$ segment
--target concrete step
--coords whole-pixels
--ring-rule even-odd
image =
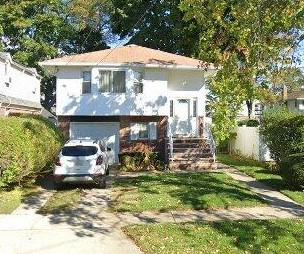
[[[182,157],[172,157],[174,158],[169,158],[170,162],[176,162],[190,164],[190,163],[207,162],[214,162],[214,161],[213,157],[200,158],[196,157],[190,157],[186,158]]]
[[[194,154],[202,154],[211,153],[211,149],[209,147],[207,148],[187,148],[173,147],[173,153],[177,153]]]
[[[206,142],[206,139],[202,138],[173,138],[173,143],[176,144],[187,144],[192,143],[197,144],[201,144]]]
[[[174,158],[172,159],[185,159],[189,160],[204,159],[213,158],[212,154],[210,153],[193,154],[179,153],[174,153],[172,157]]]

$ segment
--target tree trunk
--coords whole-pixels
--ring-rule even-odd
[[[248,111],[248,118],[251,119],[252,110],[253,104],[252,100],[246,100],[246,103]]]

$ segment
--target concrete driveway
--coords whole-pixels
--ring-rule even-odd
[[[39,196],[29,199],[27,203],[18,208],[13,214],[7,215],[0,215],[0,254],[44,254],[48,253],[65,254],[82,254],[86,253],[91,254],[99,253],[112,254],[137,254],[141,253],[131,240],[127,239],[119,227],[123,224],[114,214],[106,212],[110,195],[110,189],[103,190],[97,189],[85,189],[86,194],[80,205],[71,213],[44,216],[36,213],[40,206],[52,195],[52,191],[45,191]]]

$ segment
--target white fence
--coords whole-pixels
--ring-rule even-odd
[[[271,159],[269,150],[262,140],[261,136],[259,133],[259,128],[257,127],[248,127],[245,126],[241,127],[237,127],[236,132],[236,137],[230,141],[230,143],[229,147],[230,153],[235,153],[261,161],[269,161],[273,160]]]

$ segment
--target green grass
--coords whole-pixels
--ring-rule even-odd
[[[221,173],[186,173],[182,174],[170,173],[168,174],[153,174],[131,178],[116,180],[113,185],[113,195],[112,210],[119,212],[132,212],[155,211],[163,212],[173,210],[210,209],[234,207],[239,207],[258,206],[265,205],[265,201],[252,192],[244,185],[234,180],[225,174]]]
[[[38,212],[42,214],[54,214],[71,212],[77,205],[79,202],[81,198],[83,193],[82,190],[78,189],[74,189],[70,190],[64,190],[55,192],[49,200],[48,198],[48,200],[44,206],[40,208]]]
[[[35,187],[29,187],[25,188],[15,188],[14,190],[6,191],[0,191],[0,214],[9,214],[13,212],[16,208],[18,208],[27,197],[38,194],[40,191]]]
[[[123,232],[133,239],[143,252],[147,254],[176,254],[180,253],[187,254],[194,254],[231,253],[290,253],[288,254],[304,253],[304,220],[274,220],[270,221],[252,220],[246,221],[228,221],[209,223],[158,224],[152,225],[134,225],[123,228]]]
[[[217,158],[218,161],[227,165],[232,166],[243,172],[248,175],[251,176],[273,188],[281,192],[292,199],[300,204],[304,205],[304,192],[300,191],[290,190],[284,182],[282,178],[276,171],[265,168],[266,166],[265,164],[249,159],[238,156],[224,155],[218,155]]]

